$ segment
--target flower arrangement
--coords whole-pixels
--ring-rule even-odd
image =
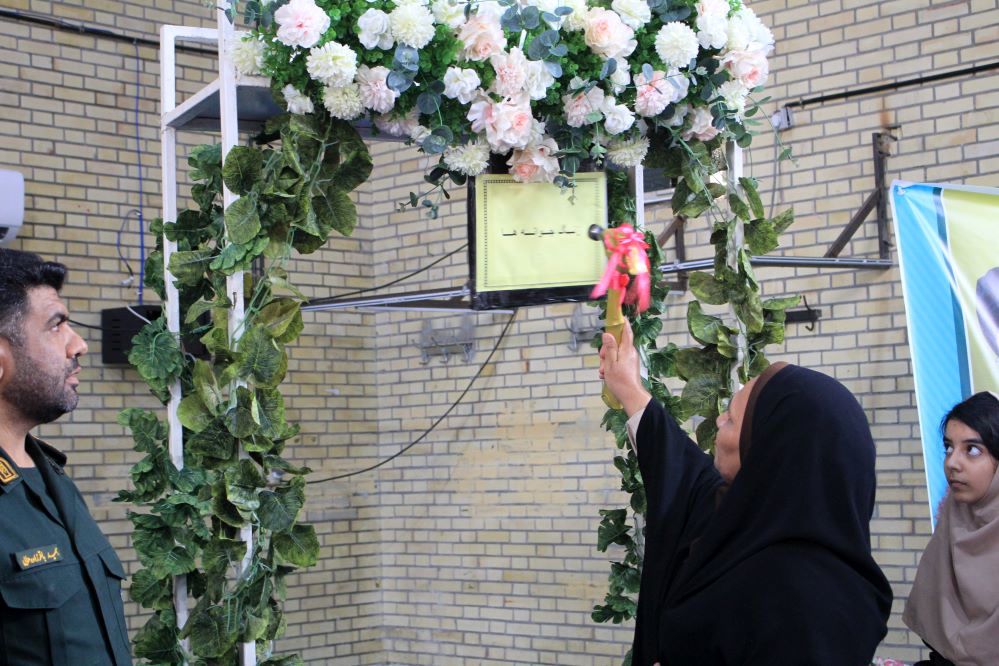
[[[689,150],[698,141],[713,147],[729,138],[746,147],[757,104],[751,96],[766,82],[773,35],[741,0],[292,0],[285,2],[250,0],[245,15],[257,26],[234,50],[235,67],[243,74],[270,76],[277,99],[294,115],[323,110],[342,121],[369,121],[376,131],[414,143],[421,152],[439,158],[427,180],[437,184],[447,177],[458,183],[487,169],[491,154],[502,157],[515,181],[567,184],[583,163],[629,167],[644,163],[650,151]]]

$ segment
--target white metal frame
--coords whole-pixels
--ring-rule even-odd
[[[235,39],[234,29],[223,11],[219,9],[216,29],[162,26],[160,32],[161,132],[161,168],[162,172],[163,220],[171,223],[177,219],[177,179],[176,131],[196,115],[196,109],[208,99],[218,95],[223,161],[231,148],[237,144],[239,131],[236,76],[231,57],[231,47]],[[176,102],[176,45],[178,41],[217,45],[219,58],[219,77],[181,105]],[[180,382],[176,380],[171,387],[168,405],[169,449],[172,462],[179,470],[184,466],[182,429],[177,413],[181,398]],[[173,334],[180,334],[179,296],[168,269],[170,257],[177,249],[176,243],[164,237],[164,260],[166,301],[164,305],[168,328]],[[244,306],[243,272],[238,272],[227,279],[227,292],[233,306],[229,319],[230,340],[241,331],[245,315]],[[174,603],[178,626],[183,628],[188,619],[186,576],[174,578]],[[246,544],[246,551],[240,567],[240,575],[246,570],[253,550],[252,525],[248,524],[241,528],[240,537]],[[241,643],[240,653],[242,666],[256,666],[255,642]],[[239,197],[223,186],[223,205],[227,208]],[[266,78],[247,83],[261,87],[266,86]],[[244,458],[247,454],[241,450],[239,455]]]

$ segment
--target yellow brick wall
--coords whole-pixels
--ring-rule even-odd
[[[457,408],[409,452],[373,472],[310,487],[307,516],[320,533],[322,561],[290,582],[288,636],[277,644],[317,664],[561,664],[615,666],[630,640],[631,628],[594,625],[588,614],[606,591],[607,558],[595,549],[598,509],[622,506],[611,442],[598,425],[603,412],[592,351],[568,349],[571,305],[522,309],[493,359]],[[101,309],[136,302],[135,289],[125,289],[115,243],[126,214],[139,205],[134,133],[135,46],[7,19],[0,21],[0,168],[15,168],[25,174],[27,220],[14,246],[62,259],[73,271],[65,293],[75,320],[97,326]],[[999,76],[984,74],[795,109],[795,128],[780,135],[798,159],[775,170],[773,141],[763,134],[747,157],[747,171],[761,179],[765,202],[794,206],[798,220],[782,241],[789,254],[819,257],[873,187],[870,134],[896,124],[888,179],[997,185]],[[463,392],[495,343],[509,314],[475,314],[475,357],[421,362],[418,340],[425,320],[437,327],[459,326],[460,314],[338,310],[307,315],[304,335],[292,351],[286,391],[291,420],[302,423],[302,436],[288,448],[290,458],[316,469],[315,480],[360,469],[398,452],[432,425]],[[824,314],[815,331],[791,324],[787,343],[771,355],[835,374],[857,393],[872,423],[878,447],[879,501],[872,531],[876,555],[893,584],[897,597],[888,637],[878,654],[916,660],[920,641],[904,629],[898,617],[929,528],[898,270],[760,268],[765,294],[803,293]],[[777,37],[767,109],[801,99],[992,61],[999,55],[999,10],[994,1],[896,2],[822,0],[754,3]],[[356,234],[294,264],[295,281],[312,297],[372,287],[415,271],[466,242],[464,194],[459,188],[434,221],[420,211],[397,211],[394,203],[420,187],[427,161],[408,148],[377,142],[375,177],[356,194],[362,217]],[[131,369],[100,364],[100,331],[86,330],[91,347],[80,408],[39,433],[70,454],[70,471],[131,571],[137,570],[124,506],[110,502],[138,457],[113,418],[123,406],[156,406]],[[212,26],[215,20],[205,2],[184,2],[3,0],[1,6],[154,39],[161,23]],[[160,205],[157,52],[141,44],[140,127],[145,218],[154,218]],[[457,287],[467,280],[466,254],[461,252],[389,291]],[[179,55],[182,97],[212,78],[210,59]],[[685,345],[684,294],[675,294],[663,337]],[[843,255],[876,257],[876,236],[869,222]],[[707,257],[705,226],[694,221],[686,238],[690,258]],[[122,252],[136,265],[140,237],[133,217],[121,235]],[[650,225],[661,230],[669,213],[662,206],[649,210]],[[210,137],[184,133],[180,160],[189,147]],[[136,604],[126,605],[133,630],[143,621]]]

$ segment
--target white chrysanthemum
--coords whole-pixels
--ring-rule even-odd
[[[651,20],[651,10],[646,0],[613,0],[611,7],[621,18],[624,23],[636,31]]]
[[[487,168],[489,160],[489,146],[484,142],[476,141],[465,145],[452,147],[446,150],[444,154],[444,161],[448,168],[468,176],[476,176],[482,173]]]
[[[237,42],[232,51],[232,59],[236,69],[242,76],[253,76],[260,75],[263,67],[264,42],[249,36],[247,36]]]
[[[738,118],[742,118],[745,111],[746,103],[749,90],[739,80],[731,80],[724,83],[717,88],[717,96],[723,100],[727,108],[734,113]]]
[[[358,39],[365,48],[370,50],[376,48],[384,50],[390,49],[394,43],[388,14],[378,9],[370,8],[363,13],[358,19],[357,25],[358,33]]]
[[[364,110],[359,88],[357,84],[352,83],[345,86],[339,87],[328,86],[324,89],[323,100],[324,106],[333,117],[345,120],[352,120],[360,116]]]
[[[301,114],[312,113],[314,110],[314,105],[311,99],[306,95],[296,89],[293,85],[289,84],[281,90],[286,102],[288,111],[294,114]]]
[[[671,68],[684,68],[698,55],[699,43],[697,36],[691,28],[683,23],[674,21],[666,24],[660,30],[655,39],[656,52],[667,66]]]
[[[703,16],[699,16],[696,21],[697,33],[699,43],[702,48],[721,49],[726,46],[728,39],[728,20],[724,15],[710,14]]]
[[[328,86],[338,87],[346,85],[352,81],[357,71],[357,54],[347,46],[336,42],[329,42],[322,46],[311,49],[306,61],[307,71],[313,79]]]
[[[425,7],[419,4],[409,4],[396,7],[389,15],[392,33],[396,41],[420,50],[431,41],[435,32],[433,14]]]
[[[465,22],[464,10],[464,6],[451,0],[434,0],[432,4],[432,11],[435,21],[439,24],[446,25],[453,29],[459,28]]]
[[[607,157],[610,161],[622,168],[629,168],[638,166],[642,164],[645,158],[649,148],[649,142],[647,138],[641,136],[624,140],[614,140],[608,145]]]
[[[579,31],[584,29],[586,25],[586,17],[588,10],[586,0],[565,0],[559,4],[574,10],[563,18],[563,27],[569,31]]]

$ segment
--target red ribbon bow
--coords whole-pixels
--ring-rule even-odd
[[[644,234],[629,225],[622,225],[604,232],[603,239],[608,255],[608,263],[600,280],[591,291],[590,299],[597,299],[609,290],[618,290],[620,304],[637,303],[638,312],[646,311],[650,304],[650,265],[646,250],[649,246],[645,241]],[[633,280],[628,276],[634,276]]]

